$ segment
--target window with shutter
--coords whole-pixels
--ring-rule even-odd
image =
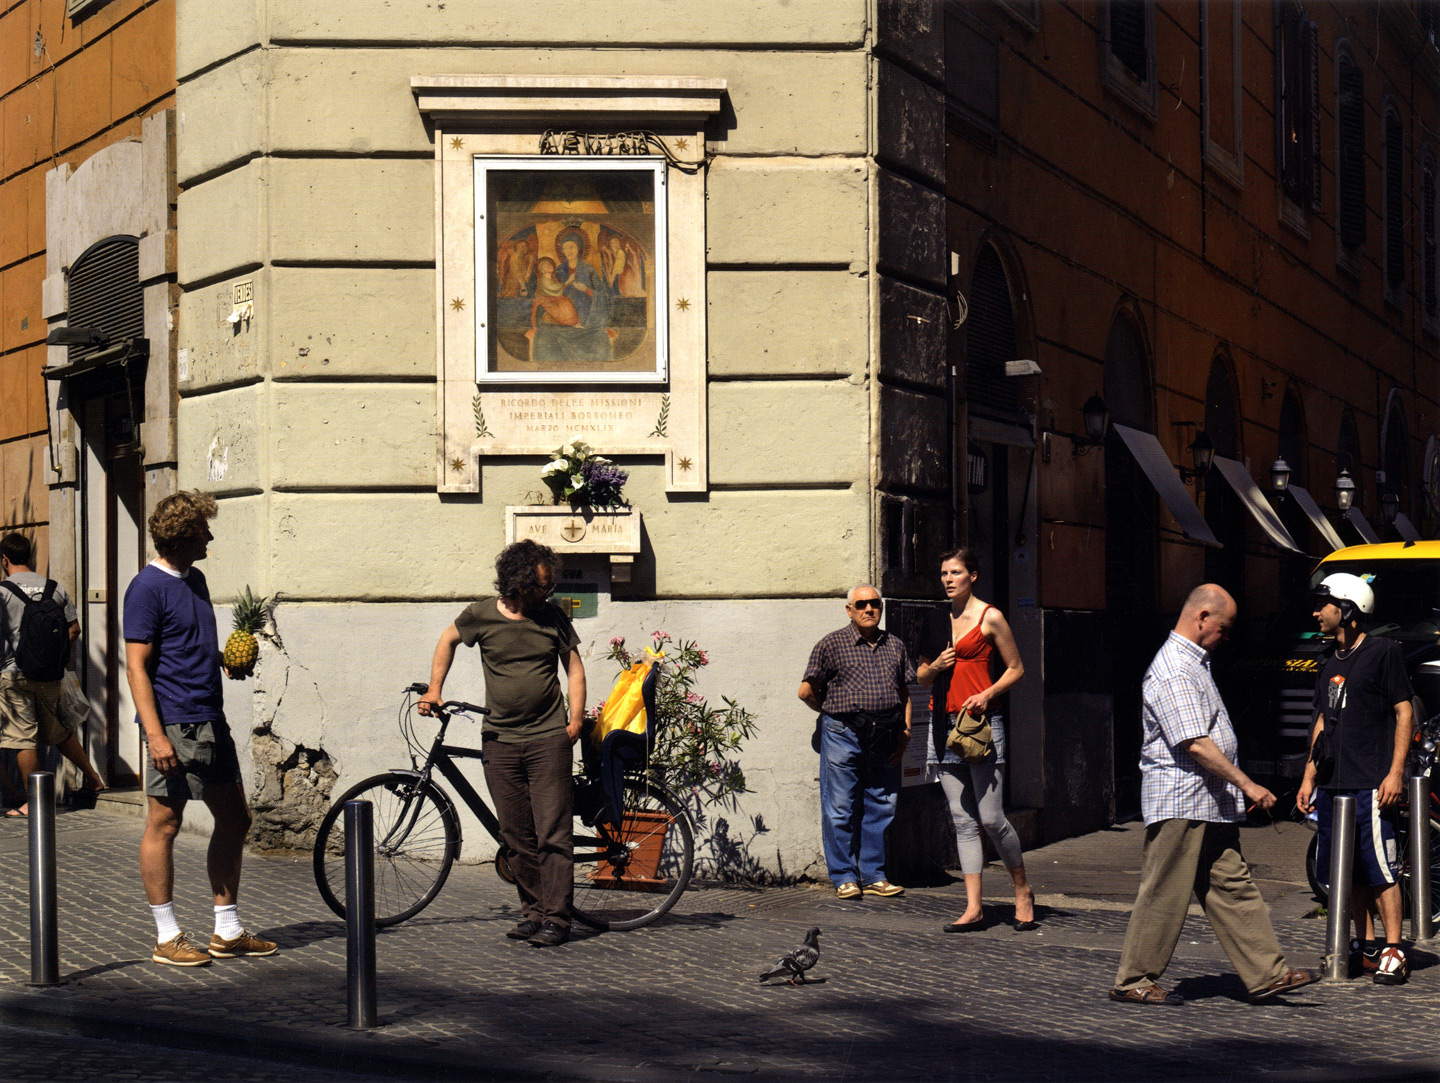
[[[1337,121],[1338,135],[1337,176],[1340,239],[1343,245],[1351,247],[1362,245],[1366,241],[1365,119],[1364,74],[1346,54],[1337,67]]]
[[[86,250],[71,267],[68,278],[68,325],[101,329],[108,333],[111,343],[144,335],[144,305],[138,265],[138,237],[114,236],[97,242]],[[69,346],[67,359],[72,363],[99,351],[97,346]]]
[[[1317,25],[1313,22],[1305,24],[1304,45],[1307,73],[1307,94],[1306,109],[1309,131],[1309,142],[1307,168],[1310,188],[1310,209],[1318,214],[1322,208],[1319,68],[1320,60]]]
[[[1422,248],[1421,256],[1422,270],[1422,299],[1425,327],[1433,333],[1440,332],[1440,290],[1437,286],[1437,209],[1436,168],[1433,150],[1426,153],[1421,182]]]
[[[1385,225],[1384,240],[1385,292],[1387,301],[1397,306],[1403,304],[1404,272],[1404,239],[1403,128],[1398,114],[1388,108],[1385,113],[1384,182],[1384,205]]]
[[[1149,78],[1148,40],[1146,22],[1146,5],[1144,0],[1111,0],[1109,7],[1109,31],[1111,51],[1137,82],[1146,83]]]
[[[1299,5],[1288,3],[1279,8],[1276,27],[1277,145],[1277,165],[1283,193],[1296,208],[1318,209],[1320,171],[1318,167],[1318,32],[1314,23],[1307,20]]]
[[[1010,424],[1016,423],[1019,411],[1019,399],[1016,381],[1005,374],[1005,363],[1017,359],[1017,343],[1014,316],[1008,284],[1001,260],[993,247],[986,245],[977,259],[969,297],[969,313],[965,326],[967,333],[965,375],[966,394],[970,413]]]
[[[1106,88],[1151,119],[1156,117],[1157,93],[1154,36],[1154,0],[1109,0],[1104,9],[1099,35],[1102,48],[1102,74]]]
[[[997,128],[999,116],[999,43],[965,17],[953,10],[946,12],[944,37],[945,83],[948,115],[952,118],[970,122],[986,133],[993,133]]]

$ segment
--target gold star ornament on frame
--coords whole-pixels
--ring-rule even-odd
[[[465,468],[465,460],[459,456],[455,456],[450,459],[449,464],[451,470],[455,472],[462,472]]]
[[[451,148],[457,150],[463,150],[464,146],[464,140],[460,137],[456,136],[451,139],[450,144]]]
[[[677,464],[679,469],[683,472],[689,472],[693,467],[692,460],[688,457],[682,457]]]
[[[681,311],[688,311],[690,306],[690,302],[688,298],[681,297],[676,300],[676,307]]]
[[[465,306],[465,300],[459,297],[451,299],[450,306],[456,312],[464,311]]]

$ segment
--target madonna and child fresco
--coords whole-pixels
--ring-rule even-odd
[[[552,169],[490,169],[486,178],[487,219],[493,260],[490,284],[489,373],[537,375],[552,373],[574,379],[593,373],[597,379],[610,379],[621,373],[638,379],[663,373],[663,349],[657,352],[655,280],[657,224],[654,171],[593,168]]]

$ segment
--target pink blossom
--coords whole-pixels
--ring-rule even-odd
[[[609,642],[612,647],[620,647],[624,645],[626,641],[624,636],[616,636],[610,638]]]
[[[703,667],[709,665],[709,660],[708,653],[703,650],[698,651],[699,657],[699,665]]]
[[[722,765],[718,762],[713,762],[707,766],[709,766],[709,771],[712,776],[719,776],[722,771]]]
[[[667,631],[659,630],[652,633],[653,638],[656,643],[671,642],[671,637]]]
[[[685,698],[686,702],[692,704],[698,704],[703,702],[702,698],[696,693],[692,691],[686,693]]]

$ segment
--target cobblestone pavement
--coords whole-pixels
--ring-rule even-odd
[[[987,872],[992,926],[979,933],[945,937],[939,929],[961,910],[961,885],[911,889],[900,899],[839,902],[827,887],[693,887],[670,917],[636,932],[582,936],[561,948],[542,952],[502,937],[518,914],[513,893],[488,866],[459,868],[429,910],[378,937],[379,1029],[361,1034],[345,1029],[345,927],[320,903],[306,856],[248,856],[241,902],[242,918],[281,943],[281,954],[185,971],[148,962],[153,933],[134,861],[141,822],[100,811],[58,816],[61,987],[29,988],[27,861],[24,822],[0,822],[0,1024],[96,1041],[116,1040],[290,1061],[318,1070],[450,1079],[671,1080],[684,1073],[798,1080],[879,1073],[888,1079],[978,1080],[1440,1078],[1434,1023],[1440,1004],[1440,971],[1434,951],[1416,948],[1411,985],[1391,990],[1362,981],[1311,987],[1279,1003],[1251,1006],[1203,917],[1189,919],[1166,980],[1190,1001],[1180,1009],[1121,1007],[1104,999],[1118,960],[1139,863],[1139,832],[1119,828],[1028,853],[1043,929],[1023,934],[1011,929],[1003,869]],[[1303,883],[1304,828],[1294,824],[1245,831],[1245,842],[1292,965],[1318,966],[1325,922],[1304,917],[1315,905]],[[210,909],[203,871],[204,839],[186,835],[177,844],[177,912],[199,940],[208,936]],[[816,984],[760,986],[757,972],[798,941],[811,923],[823,929]]]
[[[62,1043],[27,1030],[0,1025],[0,1048],[7,1050],[0,1076],[8,1083],[125,1083],[193,1083],[198,1077],[208,1083],[246,1083],[277,1078],[275,1063],[229,1056],[211,1051],[201,1054],[113,1040],[72,1035]],[[377,1083],[394,1080],[395,1076],[361,1076],[350,1073],[289,1065],[284,1070],[284,1083]]]

